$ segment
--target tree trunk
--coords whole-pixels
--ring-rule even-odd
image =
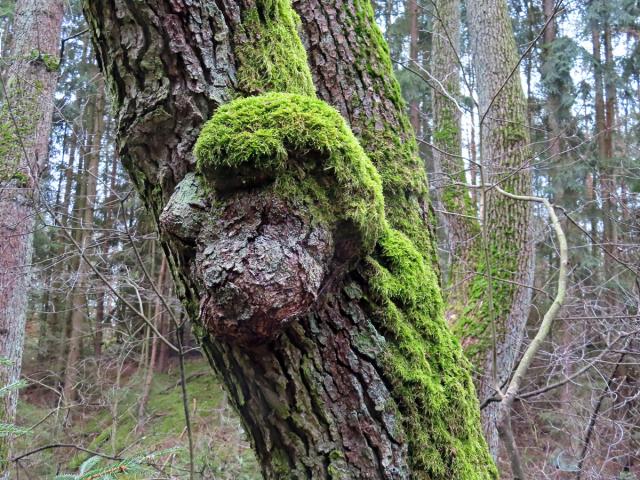
[[[419,39],[418,18],[418,5],[416,0],[407,0],[406,5],[409,22],[409,49],[410,67],[419,72],[418,61],[418,43]],[[414,131],[417,136],[421,135],[421,127],[420,103],[417,98],[413,98],[410,103],[409,108],[410,120]]]
[[[0,114],[4,129],[12,138],[3,145],[0,161],[0,357],[11,363],[0,367],[0,385],[10,384],[18,380],[21,367],[27,304],[27,295],[31,281],[30,270],[35,213],[34,204],[40,173],[46,164],[48,156],[48,142],[52,119],[53,97],[57,79],[59,42],[63,8],[62,0],[17,0],[14,20],[11,56],[14,60],[6,73],[6,97]],[[5,397],[0,408],[0,422],[9,423],[14,421],[18,394],[15,390]],[[0,437],[0,478],[8,478],[8,457],[10,439]]]
[[[425,478],[495,478],[495,471],[480,432],[477,405],[464,356],[445,324],[437,281],[424,174],[385,44],[374,23],[371,5],[361,0],[296,2],[311,70],[296,31],[297,19],[287,0],[217,2],[198,7],[172,0],[139,3],[83,2],[119,114],[119,152],[145,202],[157,219],[178,291],[192,319],[200,325],[202,347],[227,388],[257,452],[265,478]],[[340,110],[359,138],[368,158],[339,115],[315,96],[311,73],[320,97]],[[190,152],[198,139],[198,163]],[[231,93],[241,98],[223,107]],[[202,124],[218,110],[201,135]],[[129,45],[126,58],[119,53],[123,45]],[[238,144],[216,144],[226,138]]]
[[[99,80],[96,84],[96,96],[89,104],[88,121],[90,126],[87,138],[86,170],[84,174],[86,188],[84,198],[80,198],[81,204],[77,210],[80,218],[78,245],[86,254],[92,238],[92,229],[94,218],[94,209],[96,200],[98,172],[102,136],[104,132],[104,113],[105,103],[103,83]],[[87,311],[86,301],[87,277],[90,272],[90,267],[81,257],[77,271],[77,280],[71,293],[71,329],[68,341],[68,349],[63,390],[63,397],[66,404],[72,404],[77,396],[76,386],[78,375],[78,365],[81,354],[81,341],[85,334]]]
[[[156,367],[160,340],[158,336],[154,334],[151,343],[151,350],[143,384],[143,388],[138,407],[138,431],[144,427],[146,405],[150,394],[152,381]],[[164,308],[160,297],[157,296],[154,307],[153,321],[156,328],[161,324],[164,313]],[[166,279],[167,265],[166,257],[163,256],[158,277],[158,287],[161,295],[165,295],[165,291],[164,287]]]
[[[449,252],[446,285],[450,288],[447,300],[446,319],[452,325],[456,324],[468,302],[475,266],[473,253],[479,251],[479,227],[475,203],[466,185],[465,164],[462,157],[461,114],[456,101],[460,99],[459,68],[460,34],[460,0],[448,0],[438,2],[434,13],[431,67],[432,74],[441,86],[433,91],[433,143],[435,147],[433,151],[435,191],[442,213],[438,216],[445,232]]]
[[[614,143],[616,108],[616,98],[617,94],[615,77],[616,73],[613,55],[613,47],[610,21],[605,21],[603,36],[604,41],[605,61],[603,75],[605,96],[604,101],[604,133],[602,137],[604,157],[599,159],[601,188],[604,206],[603,211],[603,241],[604,247],[608,253],[603,256],[605,280],[608,284],[606,299],[611,313],[618,313],[621,306],[619,297],[616,293],[614,280],[616,269],[616,264],[611,255],[617,256],[618,232],[618,222],[619,202],[617,196],[617,183],[613,165],[614,155]]]
[[[551,182],[553,186],[554,204],[562,205],[564,189],[561,179],[563,168],[561,155],[562,149],[562,136],[560,115],[561,111],[561,96],[555,91],[557,85],[550,85],[554,90],[548,92],[545,104],[548,141],[546,154],[551,161]],[[545,21],[547,25],[543,33],[542,76],[552,76],[552,69],[556,67],[552,57],[553,51],[553,44],[556,40],[557,25],[554,17],[556,10],[555,2],[551,0],[543,0],[543,9]]]
[[[505,198],[495,191],[486,191],[483,213],[485,242],[476,254],[478,272],[470,289],[470,301],[456,326],[468,353],[480,371],[479,394],[481,400],[495,395],[496,384],[501,386],[508,379],[517,359],[530,307],[534,262],[530,204]],[[470,37],[476,70],[479,107],[482,163],[486,173],[484,180],[490,185],[498,183],[505,191],[522,195],[529,195],[532,189],[527,107],[516,65],[519,58],[505,0],[469,0],[467,5]],[[497,407],[495,403],[483,410],[483,423],[492,452],[497,453],[498,440],[495,425]],[[493,361],[494,330],[496,365]],[[495,319],[495,329],[491,324]]]

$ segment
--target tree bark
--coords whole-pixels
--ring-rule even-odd
[[[309,56],[309,67],[296,31],[297,20],[287,0],[235,2],[217,1],[200,7],[174,1],[118,4],[105,1],[84,2],[102,67],[108,75],[118,112],[120,155],[140,193],[157,220],[178,291],[192,319],[197,322],[204,351],[226,386],[257,452],[265,478],[433,478],[495,478],[495,471],[480,433],[476,402],[465,360],[445,324],[433,261],[434,253],[424,175],[385,44],[374,23],[371,5],[363,1],[308,1],[296,3]],[[204,166],[203,156],[196,162],[191,152],[205,120],[234,94],[245,98],[219,110],[232,121],[236,112],[262,112],[233,138],[250,138],[256,123],[275,121],[271,109],[289,109],[299,137],[307,135],[304,113],[314,109],[318,126],[329,122],[340,132],[351,135],[334,111],[315,99],[311,73],[321,99],[335,106],[349,122],[369,157],[363,165],[374,177],[362,189],[346,190],[352,176],[324,175],[312,164],[331,161],[326,149],[289,151],[275,181],[253,155],[242,168],[233,165],[233,152],[227,152],[228,166]],[[383,214],[373,188],[378,174],[365,165],[374,165],[383,180],[386,218],[363,223],[344,205],[363,200],[361,215]],[[316,204],[296,195],[309,186],[309,194],[328,187],[330,202]],[[198,143],[204,149],[222,137],[202,134]],[[286,125],[259,131],[285,136]],[[346,139],[332,151],[359,146]],[[397,249],[412,257],[408,269]],[[408,273],[417,264],[422,272],[415,278]],[[206,128],[217,126],[218,113]],[[245,186],[238,189],[237,178],[245,179]],[[369,237],[365,224],[377,231]]]
[[[534,261],[530,203],[509,199],[489,189],[484,196],[483,217],[485,236],[482,247],[476,255],[478,273],[470,289],[470,303],[464,308],[467,313],[458,322],[458,331],[467,351],[480,371],[479,394],[481,401],[496,394],[496,387],[505,383],[514,367],[522,341],[531,301]],[[517,67],[519,57],[505,0],[469,0],[467,6],[470,38],[476,72],[479,106],[482,163],[486,173],[484,180],[488,185],[498,184],[507,192],[525,195],[532,193],[531,156],[527,118],[527,108]],[[483,423],[492,452],[497,454],[498,438],[495,426],[497,405],[493,404],[483,411]],[[494,347],[496,362],[494,366],[493,355]]]
[[[100,157],[102,136],[104,132],[104,113],[105,103],[103,82],[98,80],[95,98],[89,104],[87,119],[89,124],[87,139],[86,170],[83,175],[86,188],[84,197],[80,199],[81,204],[77,210],[80,219],[78,243],[85,253],[89,248],[92,237],[92,230],[97,189],[98,171]],[[87,278],[90,272],[90,268],[86,261],[81,258],[76,274],[77,280],[71,293],[71,329],[68,341],[68,348],[63,389],[63,397],[66,404],[72,404],[77,398],[78,363],[81,357],[81,341],[84,336],[88,311],[86,303]]]
[[[449,291],[447,298],[446,319],[452,325],[456,324],[468,303],[469,292],[473,279],[473,273],[476,268],[474,254],[479,249],[480,231],[475,203],[467,187],[466,168],[462,157],[461,114],[457,102],[460,98],[460,70],[459,61],[461,20],[460,19],[460,2],[456,0],[438,1],[434,12],[433,33],[433,45],[431,61],[431,72],[439,84],[433,93],[433,139],[434,179],[436,196],[443,212],[438,216],[446,234],[446,240],[449,251],[447,270],[448,274],[446,283]]]
[[[406,5],[409,22],[409,56],[411,68],[415,69],[419,71],[418,64],[418,43],[419,39],[418,18],[418,5],[416,0],[407,0]],[[409,110],[410,120],[414,131],[417,136],[421,135],[420,103],[416,97],[410,101]]]
[[[46,164],[48,155],[48,142],[52,119],[53,97],[58,75],[58,54],[63,5],[60,0],[18,0],[14,20],[11,54],[14,60],[8,69],[4,86],[5,101],[1,113],[3,130],[11,137],[3,143],[0,163],[0,357],[9,361],[11,365],[0,367],[0,385],[10,384],[18,380],[20,374],[24,336],[32,254],[33,231],[35,226],[35,202],[40,173]],[[6,423],[14,422],[18,394],[15,390],[2,399],[0,410],[0,421]],[[8,478],[7,463],[10,439],[0,437],[0,478]]]
[[[604,158],[599,159],[602,198],[605,206],[603,210],[603,244],[608,254],[603,255],[605,280],[608,284],[606,299],[609,307],[613,313],[619,311],[621,303],[617,294],[613,280],[615,276],[615,261],[610,257],[617,254],[619,202],[617,196],[618,187],[614,170],[614,145],[617,88],[615,78],[616,74],[613,53],[611,26],[608,20],[604,24],[603,38],[605,57],[603,76],[604,84],[604,105],[605,129],[602,136]]]

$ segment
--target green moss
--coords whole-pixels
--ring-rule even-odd
[[[274,185],[276,192],[314,205],[333,223],[336,217],[352,221],[358,228],[368,251],[372,252],[363,271],[365,290],[344,286],[348,295],[371,306],[376,329],[388,340],[380,342],[380,351],[365,336],[356,340],[359,346],[379,359],[407,438],[413,479],[482,480],[498,476],[481,433],[478,405],[469,369],[461,348],[444,321],[443,304],[436,271],[436,252],[428,203],[426,174],[393,72],[387,45],[375,23],[370,1],[356,0],[346,13],[346,21],[359,37],[358,61],[375,80],[373,88],[389,103],[390,117],[371,119],[359,132],[364,151],[339,114],[328,105],[312,97],[314,91],[307,83],[308,68],[301,66],[300,40],[292,34],[297,21],[284,0],[262,1],[244,17],[247,36],[261,40],[239,55],[239,83],[243,91],[262,95],[233,101],[219,109],[203,129],[195,148],[198,171],[214,189],[223,189],[231,177],[251,186]],[[341,479],[342,452],[331,453],[330,475]],[[271,463],[285,467],[276,457]],[[283,18],[281,29],[274,21]]]
[[[353,61],[371,77],[368,82],[378,95],[384,99],[388,112],[365,121],[361,119],[357,122],[362,126],[358,134],[360,142],[382,178],[386,209],[386,217],[391,225],[406,234],[416,246],[437,264],[437,253],[433,231],[434,218],[430,215],[425,164],[419,156],[417,143],[407,115],[399,84],[395,77],[387,43],[376,24],[372,3],[367,0],[354,0],[352,4],[345,4],[344,18],[348,28],[358,35],[358,47],[353,51],[358,57]],[[352,111],[361,111],[360,98],[353,98]]]
[[[311,96],[316,93],[307,63],[306,52],[298,36],[299,19],[287,0],[256,0],[256,7],[249,10],[244,14],[242,24],[243,37],[236,50],[239,67],[237,74],[238,89],[248,94],[256,94],[274,91],[305,94]]]
[[[58,71],[60,66],[60,61],[58,57],[50,54],[44,53],[36,49],[31,51],[30,60],[35,62],[36,61],[43,63],[47,71],[52,72]]]
[[[389,340],[383,360],[394,390],[394,396],[400,405],[405,430],[409,439],[411,465],[415,478],[446,478],[466,480],[496,478],[497,474],[487,450],[481,431],[476,397],[467,362],[457,341],[451,334],[444,320],[442,299],[437,278],[428,260],[404,234],[389,227],[381,237],[375,255],[370,258],[371,274],[370,283],[377,301],[383,308],[381,328]]]
[[[502,127],[497,129],[499,135],[501,135],[504,140],[507,144],[523,142],[527,141],[528,137],[528,134],[525,126],[519,124],[513,123],[508,123]]]
[[[514,243],[506,244],[500,239],[504,239],[504,233],[494,230],[488,232],[488,250],[490,271],[487,267],[486,256],[480,241],[472,253],[475,263],[477,272],[469,287],[469,296],[465,305],[460,307],[460,313],[453,326],[454,334],[464,342],[466,355],[470,358],[474,366],[478,367],[485,364],[486,355],[493,343],[493,334],[490,327],[492,317],[496,319],[496,334],[500,339],[506,333],[501,326],[505,324],[504,319],[509,313],[517,286],[509,281],[518,267],[517,263],[519,254]],[[491,277],[491,288],[493,312],[490,311],[490,305],[488,300],[489,284],[489,277]]]
[[[248,184],[274,179],[281,193],[302,197],[311,203],[329,208],[331,214],[352,222],[359,230],[367,249],[371,250],[384,224],[384,205],[380,179],[377,172],[338,112],[324,102],[314,98],[297,94],[272,93],[238,100],[221,107],[203,129],[195,147],[198,170],[215,184],[218,177],[223,180],[229,178],[229,170]]]

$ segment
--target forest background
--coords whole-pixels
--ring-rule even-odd
[[[54,41],[62,60],[47,67],[57,73],[48,166],[41,180],[27,312],[26,337],[11,469],[16,478],[48,478],[65,473],[80,475],[84,469],[151,461],[159,478],[187,478],[191,464],[201,478],[261,479],[255,456],[223,388],[211,374],[179,301],[153,224],[120,163],[115,144],[115,118],[79,3],[65,2],[61,36]],[[568,241],[568,284],[564,304],[527,373],[511,412],[516,442],[530,478],[634,479],[640,477],[640,345],[639,341],[640,259],[640,5],[632,0],[550,1],[509,0],[508,11],[518,58],[512,76],[519,77],[526,101],[526,170],[531,171],[531,195],[552,201]],[[460,274],[458,266],[470,264],[466,253],[483,232],[499,229],[503,218],[483,217],[482,122],[477,91],[482,80],[472,14],[460,3],[419,0],[374,1],[376,19],[386,40],[429,177],[437,223],[438,253],[445,296],[455,306],[457,284],[492,275],[472,266]],[[543,204],[532,203],[532,220],[522,227],[522,248],[535,252],[523,342],[515,342],[514,359],[520,359],[535,335],[555,295],[561,246]],[[6,78],[12,64],[15,2],[0,2],[1,73]],[[450,236],[458,216],[482,219],[483,226],[465,241]],[[442,41],[459,35],[455,73],[443,72]],[[455,321],[470,311],[451,309],[446,314],[473,359],[475,342],[465,342],[465,325]],[[1,137],[13,139],[20,128],[12,119],[4,91]],[[443,116],[438,97],[455,104],[457,126],[452,137],[451,118]],[[511,478],[510,462],[504,447],[498,447],[497,463],[503,478]],[[462,12],[457,22],[446,17],[445,4]],[[181,350],[176,354],[159,336],[177,340]],[[491,409],[496,400],[489,395],[480,398],[483,410]],[[515,368],[515,363],[501,373],[505,385]],[[451,137],[458,142],[455,162],[451,161]],[[484,281],[483,300],[490,282]],[[514,128],[508,135],[522,135]]]

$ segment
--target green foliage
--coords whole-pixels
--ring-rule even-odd
[[[570,114],[567,110],[571,108],[575,100],[575,89],[572,74],[572,70],[575,65],[576,59],[585,53],[574,39],[567,37],[558,37],[550,44],[544,45],[545,53],[544,61],[542,65],[542,76],[541,83],[547,95],[554,95],[558,97],[563,110],[557,113],[568,119]]]
[[[117,462],[105,462],[104,458],[97,456],[90,457],[81,464],[77,474],[65,474],[56,476],[54,480],[110,480],[125,477],[131,479],[140,479],[149,478],[155,471],[149,464],[157,458],[175,453],[178,449],[169,449],[133,457]]]
[[[16,2],[11,0],[0,0],[0,18],[5,19],[12,19],[15,11],[15,6]]]
[[[384,206],[380,177],[340,114],[326,103],[308,96],[284,93],[270,93],[264,95],[239,99],[221,107],[203,129],[195,147],[198,168],[205,177],[215,180],[228,178],[230,168],[248,184],[274,178],[290,194],[293,187],[303,185],[303,196],[311,196],[311,204],[323,204],[330,209],[331,214],[352,222],[359,230],[367,250],[372,249],[384,223]]]
[[[9,445],[7,440],[1,440],[6,438],[29,433],[30,429],[19,427],[12,423],[6,423],[7,415],[5,407],[0,410],[0,420],[5,420],[0,423],[0,451],[0,469],[5,473],[8,468],[9,462]],[[0,387],[0,399],[17,390],[26,386],[27,382],[19,380]],[[12,365],[12,361],[4,357],[0,357],[0,367],[8,367]],[[13,417],[7,419],[13,421]]]
[[[292,9],[289,0],[258,0],[255,7],[244,14],[242,25],[246,38],[237,46],[236,53],[239,66],[237,74],[238,88],[246,93],[255,94],[275,91],[314,95],[315,89],[307,63],[306,52],[298,36],[299,17]]]
[[[26,428],[19,427],[13,424],[0,423],[0,438],[12,436],[17,435],[21,435],[26,434],[30,432],[30,430]]]
[[[0,387],[0,398],[6,397],[9,393],[25,387],[29,384],[27,382],[23,380],[19,380],[10,384]]]

